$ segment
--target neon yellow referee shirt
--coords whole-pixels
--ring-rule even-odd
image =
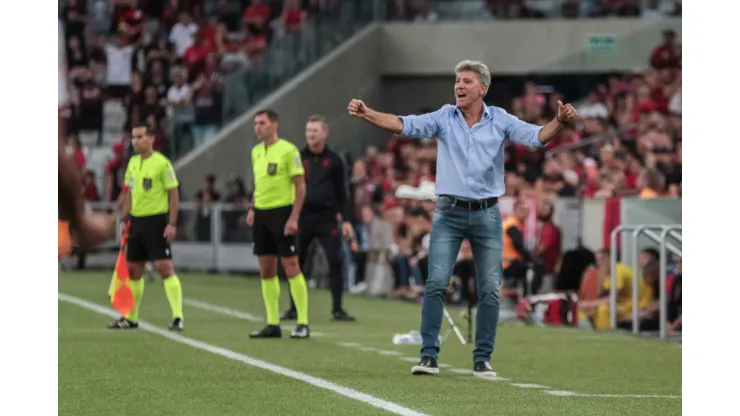
[[[295,186],[292,178],[304,174],[303,162],[298,147],[283,139],[278,139],[278,141],[268,146],[262,143],[258,144],[252,149],[251,156],[253,168],[255,190],[253,199],[255,208],[263,210],[289,206],[295,202]]]
[[[131,193],[131,209],[130,214],[135,217],[144,217],[164,214],[169,211],[169,200],[168,191],[179,186],[178,180],[170,160],[159,152],[154,151],[148,158],[144,159],[139,155],[133,156],[129,161],[125,174],[125,182]]]

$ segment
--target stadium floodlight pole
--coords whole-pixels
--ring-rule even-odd
[[[448,311],[446,307],[443,307],[443,312],[453,330],[462,344],[465,345],[467,344],[464,337],[461,332],[458,328]]]

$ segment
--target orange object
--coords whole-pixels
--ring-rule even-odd
[[[522,260],[523,258],[522,254],[516,249],[512,240],[507,234],[508,228],[515,227],[523,232],[524,228],[523,224],[512,214],[503,221],[503,269],[507,269],[513,260]]]
[[[58,220],[58,258],[66,257],[71,254],[72,242],[70,231],[69,221]]]
[[[133,293],[127,283],[129,279],[129,272],[127,266],[125,252],[125,246],[127,242],[127,234],[125,231],[121,237],[121,246],[115,267],[109,292],[111,299],[111,305],[124,316],[134,308],[135,304]]]

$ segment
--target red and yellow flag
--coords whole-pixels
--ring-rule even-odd
[[[129,279],[129,274],[126,262],[125,249],[127,241],[127,236],[125,232],[121,237],[121,245],[110,285],[108,294],[111,300],[111,305],[124,316],[134,308],[135,304],[133,293],[127,283]]]

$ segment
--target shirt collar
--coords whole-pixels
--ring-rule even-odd
[[[484,108],[481,121],[486,120],[490,120],[492,117],[491,110],[489,106],[484,102],[483,104]],[[456,104],[455,107],[455,111],[459,116],[463,117],[463,115],[460,109]]]

